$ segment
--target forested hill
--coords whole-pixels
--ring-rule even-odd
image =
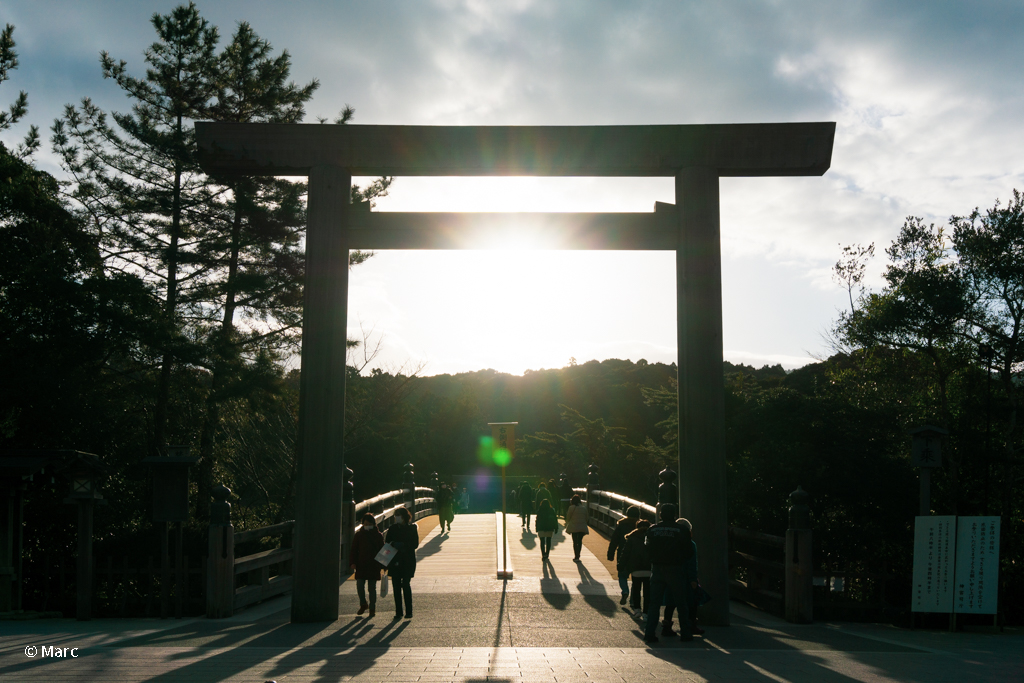
[[[674,460],[676,365],[612,359],[571,365],[563,368],[528,371],[520,377],[491,370],[410,378],[394,394],[403,397],[377,419],[367,419],[364,426],[351,431],[345,460],[357,473],[356,477],[382,488],[398,482],[402,463],[412,461],[421,480],[435,470],[443,475],[472,473],[484,465],[479,450],[480,438],[489,434],[487,422],[516,421],[517,456],[508,470],[511,475],[569,476],[574,485],[582,485],[587,465],[596,462],[608,480],[632,495],[651,498],[655,472]],[[742,391],[751,387],[778,387],[790,382],[810,386],[808,369],[789,374],[780,366],[756,368],[724,363],[726,382]],[[375,403],[368,396],[383,394],[379,386],[399,382],[388,375],[376,374],[369,377],[350,377],[350,401],[356,414],[349,417],[356,423],[364,413],[359,405]]]

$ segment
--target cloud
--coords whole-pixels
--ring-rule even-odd
[[[726,345],[740,353],[791,359],[819,347],[818,336],[841,299],[828,274],[843,244],[876,242],[880,256],[908,214],[939,223],[1023,188],[1024,41],[1019,41],[1024,5],[1004,2],[844,3],[756,1],[740,3],[597,0],[538,1],[426,0],[419,2],[357,3],[316,2],[260,3],[226,1],[198,3],[202,12],[227,38],[242,18],[277,48],[291,51],[296,82],[319,78],[322,85],[307,112],[331,117],[347,103],[355,104],[357,123],[457,125],[518,124],[631,124],[832,120],[838,123],[832,167],[823,178],[722,179],[721,220],[726,272]],[[127,61],[134,74],[143,73],[142,51],[154,38],[149,15],[169,12],[174,2],[20,2],[5,2],[6,21],[16,24],[22,66],[0,90],[6,103],[21,88],[30,94],[30,121],[46,130],[63,105],[89,95],[107,110],[129,106],[114,84],[99,77],[98,54],[102,48]],[[577,210],[649,210],[652,198],[671,201],[663,186],[588,180],[574,184],[525,181],[486,191],[511,208],[520,197]],[[412,315],[387,278],[366,284],[370,306],[398,353],[443,358],[417,345]],[[399,179],[385,208],[483,198],[482,185]],[[423,260],[403,274],[421,280],[435,275]],[[639,341],[667,348],[675,344],[670,331]],[[594,353],[633,353],[625,346],[595,347]],[[870,273],[876,285],[884,257],[879,256]],[[39,160],[50,171],[58,170],[45,150]],[[622,333],[606,340],[610,344],[637,337]],[[21,127],[4,139],[21,137]]]

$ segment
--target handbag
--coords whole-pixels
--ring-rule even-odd
[[[388,566],[397,554],[397,549],[389,543],[385,543],[384,545],[374,558],[374,560],[386,568]]]
[[[706,604],[712,600],[712,597],[698,582],[698,586],[693,591],[695,602],[698,607]]]

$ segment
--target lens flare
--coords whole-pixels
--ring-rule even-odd
[[[507,467],[512,461],[510,450],[503,448],[498,448],[494,450],[493,461],[498,467]]]
[[[493,439],[491,436],[480,436],[479,445],[477,451],[478,461],[483,465],[491,465],[493,461],[494,448]]]

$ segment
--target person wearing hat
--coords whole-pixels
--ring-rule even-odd
[[[629,597],[629,569],[624,562],[623,551],[625,544],[625,536],[634,530],[640,517],[640,509],[635,506],[629,506],[626,511],[626,516],[617,522],[608,546],[607,557],[608,561],[616,561],[617,572],[619,585],[622,593],[619,605],[625,605]],[[616,560],[616,553],[618,553],[618,559]]]

